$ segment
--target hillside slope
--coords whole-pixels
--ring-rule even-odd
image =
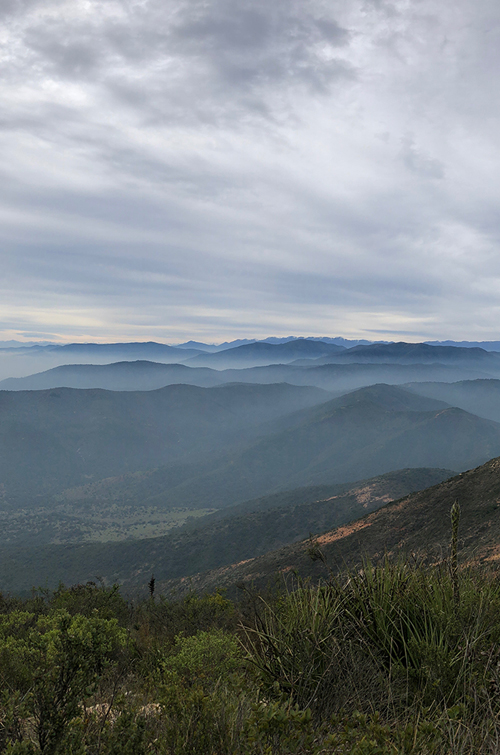
[[[262,554],[273,548],[301,539],[307,535],[348,521],[412,490],[419,489],[449,476],[449,469],[402,470],[352,485],[305,488],[244,503],[237,507],[207,517],[164,536],[140,540],[108,543],[79,543],[39,546],[36,541],[28,547],[20,543],[3,542],[0,554],[0,590],[25,590],[36,584],[55,586],[60,580],[68,584],[94,579],[98,574],[108,582],[120,581],[127,590],[144,589],[153,571],[158,581],[188,576],[201,570],[213,568]]]
[[[172,463],[139,475],[123,476],[116,480],[89,483],[78,490],[69,490],[64,494],[68,501],[75,497],[91,506],[112,500],[134,506],[137,502],[157,508],[193,507],[218,509],[275,492],[311,485],[346,483],[409,467],[438,467],[459,471],[476,466],[500,454],[500,425],[475,416],[431,398],[423,397],[394,386],[376,385],[355,391],[317,406],[275,419],[260,427],[261,437],[206,461]]]
[[[360,519],[321,535],[315,540],[330,568],[336,570],[360,565],[364,556],[377,560],[387,554],[423,554],[432,560],[439,560],[447,556],[450,537],[450,509],[456,500],[461,506],[459,541],[461,559],[489,563],[500,561],[500,458],[495,458],[484,465],[451,478],[432,487],[388,504]],[[190,588],[208,591],[216,587],[233,587],[238,582],[264,584],[275,574],[296,570],[299,574],[316,578],[328,576],[324,563],[310,559],[311,542],[303,541],[248,561],[191,578]]]

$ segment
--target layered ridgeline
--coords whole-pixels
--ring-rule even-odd
[[[355,391],[317,406],[268,423],[268,433],[258,439],[195,466],[165,465],[146,474],[88,486],[67,495],[76,495],[90,504],[105,500],[141,501],[149,505],[165,507],[188,506],[194,501],[204,508],[222,508],[247,499],[301,486],[349,482],[409,467],[438,467],[458,471],[468,469],[500,454],[500,425],[446,404],[393,386],[377,385]]]
[[[190,347],[186,344],[182,347],[175,347],[165,344],[152,341],[148,342],[110,343],[87,343],[53,344],[36,344],[26,347],[8,347],[0,348],[0,352],[21,360],[40,357],[50,357],[66,361],[77,358],[90,358],[94,360],[125,359],[131,360],[144,359],[156,359],[167,362],[182,361],[200,354],[204,350],[194,347]]]
[[[37,344],[29,346],[23,346],[0,348],[0,379],[9,378],[15,376],[24,376],[61,365],[65,365],[69,363],[82,362],[93,364],[107,364],[111,362],[124,361],[146,360],[170,364],[183,362],[203,352],[194,348],[177,348],[165,344],[153,342],[140,342],[138,343],[111,343],[107,344],[99,343],[79,343],[59,345],[55,344]]]
[[[498,352],[487,351],[481,348],[463,348],[454,346],[431,345],[424,343],[410,343],[400,342],[396,343],[360,345],[329,356],[328,359],[340,362],[375,363],[379,362],[405,364],[424,363],[437,363],[461,365],[481,364],[494,370],[498,370],[500,356]],[[203,358],[203,355],[198,355],[195,359]]]
[[[362,345],[348,348],[335,343],[304,339],[295,339],[284,343],[259,342],[224,348],[214,352],[171,347],[161,344],[72,344],[65,346],[9,350],[13,374],[28,376],[8,378],[0,382],[0,388],[11,390],[38,390],[56,387],[99,388],[115,390],[150,390],[179,382],[207,387],[228,382],[274,383],[283,381],[299,385],[311,385],[337,391],[346,390],[380,382],[397,384],[414,381],[452,381],[500,376],[500,354],[482,349],[407,343]],[[29,367],[37,364],[51,366],[48,370],[29,375]],[[69,359],[86,359],[90,364],[66,364]],[[5,356],[5,350],[0,356],[0,367]],[[113,359],[113,364],[102,364]]]
[[[55,528],[54,514],[43,519],[39,512],[18,512],[10,518],[3,516],[3,542],[0,551],[0,582],[3,591],[23,592],[35,585],[54,587],[62,581],[68,584],[79,583],[101,577],[107,583],[119,582],[127,593],[144,592],[153,572],[159,583],[179,578],[188,578],[200,571],[230,565],[235,561],[250,559],[287,544],[299,541],[313,532],[319,532],[350,521],[412,491],[421,489],[447,478],[451,470],[429,469],[413,469],[397,471],[352,485],[314,486],[272,495],[221,510],[198,520],[194,520],[162,537],[114,542],[53,544],[64,532],[64,527]],[[85,519],[76,512],[66,517],[69,527],[65,536],[80,539]]]
[[[409,467],[437,467],[459,471],[473,467],[500,454],[500,425],[437,400],[384,384],[361,389],[326,402],[328,395],[318,389],[285,385],[252,385],[238,384],[205,389],[183,385],[171,386],[157,391],[136,393],[65,389],[37,392],[0,392],[0,464],[4,509],[10,504],[29,506],[37,502],[96,507],[103,513],[103,505],[151,506],[157,509],[219,509],[255,497],[302,486],[350,482]]]
[[[297,339],[286,343],[274,344],[259,342],[244,345],[210,354],[202,353],[189,359],[188,363],[193,365],[208,366],[220,369],[229,366],[234,368],[265,365],[276,363],[286,364],[301,359],[318,359],[334,357],[348,351],[345,347],[340,345],[303,339]]]
[[[378,363],[411,364],[437,363],[479,367],[496,372],[500,369],[500,354],[479,348],[466,348],[450,346],[433,346],[423,343],[415,344],[403,343],[359,345],[347,349],[338,345],[301,339],[278,345],[262,343],[249,344],[211,354],[201,353],[187,360],[188,365],[211,367],[218,369],[225,369],[229,367],[244,367],[276,363],[289,363],[294,361],[324,363],[330,362],[343,363]]]
[[[0,479],[5,504],[27,496],[53,494],[71,486],[110,476],[152,468],[168,462],[196,464],[203,458],[223,449],[236,447],[260,434],[260,427],[296,410],[323,402],[329,395],[318,388],[280,385],[228,385],[207,389],[184,385],[173,385],[156,391],[125,393],[96,390],[57,389],[46,391],[0,392]]]
[[[380,509],[350,523],[297,544],[293,544],[248,561],[191,577],[190,589],[209,590],[215,587],[233,588],[237,585],[264,585],[276,575],[295,571],[304,577],[327,578],[330,570],[337,571],[361,566],[364,558],[374,560],[401,555],[438,561],[448,556],[451,530],[450,510],[456,500],[460,505],[459,548],[462,561],[496,564],[500,557],[500,459],[496,458],[477,468],[451,478],[437,485],[385,505]],[[163,587],[181,588],[183,583],[170,582]]]
[[[12,377],[0,381],[0,390],[18,391],[23,390],[42,390],[63,387],[86,389],[95,388],[119,391],[153,390],[169,385],[182,383],[202,387],[209,387],[235,382],[258,384],[268,384],[284,382],[294,385],[313,386],[338,393],[378,383],[399,384],[428,381],[453,382],[459,380],[491,379],[497,372],[479,363],[463,365],[432,363],[425,364],[371,363],[357,363],[312,365],[308,362],[297,364],[277,364],[264,366],[222,370],[206,367],[193,367],[182,364],[167,364],[143,360],[103,364],[71,364],[58,366],[26,377]]]
[[[485,418],[500,421],[500,381],[493,379],[480,379],[476,380],[459,381],[452,383],[429,382],[408,384],[405,388],[420,395],[438,399]]]

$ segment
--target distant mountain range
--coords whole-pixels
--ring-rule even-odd
[[[244,345],[258,343],[280,344],[302,339],[340,345],[349,348],[360,345],[367,345],[383,343],[394,343],[389,341],[379,340],[374,341],[363,339],[348,339],[341,337],[315,336],[288,336],[284,337],[269,337],[262,339],[237,339],[216,344],[212,343],[208,344],[203,342],[191,340],[183,343],[170,345],[173,348],[199,350],[209,352],[219,351]],[[29,347],[56,349],[67,346],[97,346],[104,347],[109,345],[124,347],[146,343],[156,343],[154,342],[145,342],[109,344],[60,344],[48,341],[26,341],[10,340],[8,341],[0,341],[0,349],[25,348]],[[446,340],[442,341],[423,341],[430,345],[455,346],[468,348],[473,347],[479,347],[488,351],[500,351],[500,341],[461,341]],[[156,344],[162,346],[166,344]]]
[[[285,364],[295,362],[300,366],[331,363],[341,363],[438,364],[447,364],[460,365],[465,367],[476,366],[496,372],[500,372],[500,354],[496,352],[489,352],[479,348],[468,348],[449,346],[432,346],[423,343],[417,344],[400,343],[360,345],[348,349],[341,345],[303,339],[299,339],[280,344],[256,343],[243,345],[209,354],[202,353],[187,360],[187,365],[210,367],[217,369],[239,368],[274,364]]]
[[[470,365],[476,363],[495,370],[500,369],[500,354],[475,347],[466,348],[455,346],[432,346],[424,343],[412,344],[402,342],[389,344],[373,344],[366,346],[356,346],[328,357],[329,361],[361,363],[381,363],[418,364],[433,363]],[[200,359],[203,355],[200,355],[194,359]]]
[[[454,346],[469,348],[472,347],[479,347],[487,351],[500,351],[500,341],[458,341],[447,340],[443,341],[429,341],[425,342],[431,345]]]
[[[91,389],[96,388],[119,391],[146,391],[158,389],[173,384],[184,384],[209,387],[232,381],[223,379],[217,371],[206,368],[193,368],[178,364],[165,365],[167,364],[141,360],[135,361],[123,361],[104,365],[84,364],[74,364],[62,365],[37,374],[21,378],[8,378],[0,382],[0,390],[42,390],[62,387]]]
[[[454,383],[413,383],[405,389],[385,384],[368,386],[334,398],[319,387],[284,384],[228,383],[207,388],[177,383],[157,390],[124,392],[95,389],[54,388],[41,391],[0,391],[0,482],[5,500],[19,505],[31,497],[38,501],[81,487],[78,497],[95,506],[102,496],[135,505],[140,501],[169,510],[176,507],[219,509],[250,498],[302,486],[348,482],[408,467],[438,467],[460,471],[480,464],[500,454],[500,421],[500,382],[495,379]],[[190,372],[188,367],[138,363],[126,363],[107,367],[77,368],[81,379],[89,372],[109,376],[125,367],[128,378],[134,370]],[[277,372],[295,372],[308,380],[312,373],[327,373],[354,365],[328,365],[308,369],[283,366]],[[263,367],[247,371],[259,376],[276,374],[276,368]],[[201,372],[207,382],[221,373],[205,369]]]
[[[226,342],[219,344],[207,344],[195,341],[189,341],[185,343],[174,345],[178,348],[198,348],[204,351],[212,352],[225,350],[230,348],[257,343],[276,344],[282,344],[303,339],[303,337],[291,336],[286,337],[268,337],[264,339],[237,339],[230,342]],[[368,345],[373,342],[366,340],[351,340],[340,337],[328,337],[308,336],[303,340],[313,341],[320,341],[326,343],[339,345],[348,348],[358,345]]]
[[[355,350],[338,351],[338,356],[326,358],[326,364],[317,364],[314,359],[295,360],[293,364],[268,364],[260,366],[222,369],[221,358],[225,359],[224,354],[209,355],[204,359],[219,361],[216,367],[196,367],[185,364],[168,364],[143,360],[129,360],[106,364],[67,364],[25,377],[9,378],[0,381],[0,390],[40,390],[59,387],[84,388],[101,388],[109,390],[151,390],[177,383],[209,387],[230,382],[263,383],[287,382],[296,385],[310,385],[332,391],[341,392],[381,382],[392,384],[429,381],[440,382],[493,378],[500,373],[496,355],[481,351],[477,359],[474,350],[460,349],[457,359],[456,350],[448,346],[449,351],[442,356],[443,364],[430,361],[416,362],[416,352],[408,356],[405,348],[395,348],[390,363],[383,362],[387,357],[382,355],[380,360],[369,351],[368,359],[358,353],[356,362],[346,356]],[[279,359],[286,363],[286,357],[273,356],[269,355],[261,361]],[[241,364],[247,361],[248,354],[243,360],[232,357],[227,361]],[[472,356],[462,355],[471,350]]]
[[[114,343],[106,344],[96,343],[78,343],[45,347],[49,351],[58,355],[72,359],[76,357],[84,358],[90,356],[103,356],[107,358],[126,358],[130,360],[135,360],[143,358],[167,360],[171,362],[184,359],[190,356],[194,356],[199,353],[199,349],[180,349],[165,344],[153,342],[139,342],[135,343]]]
[[[348,346],[332,342],[342,339],[294,339],[279,343],[257,342],[240,345],[227,344],[224,348],[209,352],[200,348],[173,347],[153,342],[122,344],[77,344],[24,347],[0,350],[0,388],[10,390],[58,387],[100,387],[117,390],[152,390],[178,381],[206,387],[227,382],[275,382],[284,380],[293,384],[312,385],[339,392],[379,382],[398,383],[421,381],[448,382],[471,379],[500,377],[500,353],[477,348],[401,343],[382,343]],[[211,369],[221,374],[183,371],[181,366]],[[141,362],[128,370],[126,365],[118,366],[119,362]],[[91,370],[91,366],[110,366],[108,371]],[[319,367],[330,367],[330,371],[304,372]],[[157,365],[172,366],[172,371],[163,370]],[[266,373],[264,368],[274,368],[276,374]],[[404,373],[401,368],[406,366],[415,368]],[[283,367],[296,368],[291,372],[283,372]],[[254,369],[255,373],[241,372]]]
[[[350,344],[334,339],[288,337],[248,343],[228,343],[209,351],[194,341],[175,347],[154,343],[40,345],[2,350],[0,366],[13,365],[18,376],[36,364],[34,374],[0,381],[0,545],[7,550],[0,574],[19,567],[25,580],[29,571],[27,552],[16,555],[15,548],[49,548],[32,553],[54,566],[54,547],[69,571],[56,577],[66,581],[101,562],[106,579],[119,578],[132,583],[132,565],[140,581],[152,565],[162,580],[176,579],[219,567],[232,572],[231,563],[254,559],[252,575],[268,573],[278,556],[258,567],[267,552],[290,546],[302,568],[306,562],[292,544],[312,532],[328,531],[405,494],[500,457],[500,353],[470,345],[387,343]],[[411,525],[382,520],[401,527],[402,543],[418,543],[417,534],[403,535]],[[387,541],[392,549],[397,535],[389,532]],[[248,576],[240,563],[235,572]],[[332,542],[344,541],[338,533]]]
[[[453,383],[427,382],[411,383],[403,387],[420,395],[445,401],[449,404],[463,409],[484,418],[500,422],[500,380],[490,379],[485,380],[479,379],[475,380],[459,381]]]
[[[301,358],[314,359],[338,354],[346,351],[345,347],[335,344],[303,339],[297,339],[285,343],[277,344],[258,342],[239,346],[210,354],[199,354],[188,361],[191,366],[205,366],[224,369],[228,367],[238,368],[252,366],[258,366],[276,363],[285,364]]]

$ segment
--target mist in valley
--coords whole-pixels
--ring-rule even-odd
[[[1,542],[8,549],[89,543],[137,541],[137,547],[147,549],[149,539],[190,527],[202,534],[206,517],[221,511],[238,518],[242,533],[247,531],[242,508],[250,500],[280,495],[285,510],[297,500],[297,491],[317,486],[354,485],[356,481],[406,470],[420,470],[412,483],[416,488],[429,482],[429,469],[447,470],[447,476],[474,467],[500,454],[500,381],[496,377],[498,353],[471,348],[402,344],[347,346],[298,339],[279,343],[251,343],[204,353],[201,348],[174,348],[161,344],[82,344],[1,353],[2,367],[10,375],[0,382],[0,513],[3,523]],[[310,511],[303,522],[321,526]],[[87,360],[80,364],[66,361],[75,357]],[[287,532],[303,532],[287,525]]]

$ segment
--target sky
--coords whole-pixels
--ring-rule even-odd
[[[416,341],[434,339],[497,340],[500,336],[500,4],[493,0],[167,0],[1,0],[0,19],[0,340],[87,341],[156,340],[174,344],[191,338],[210,342],[273,335],[320,335]]]

